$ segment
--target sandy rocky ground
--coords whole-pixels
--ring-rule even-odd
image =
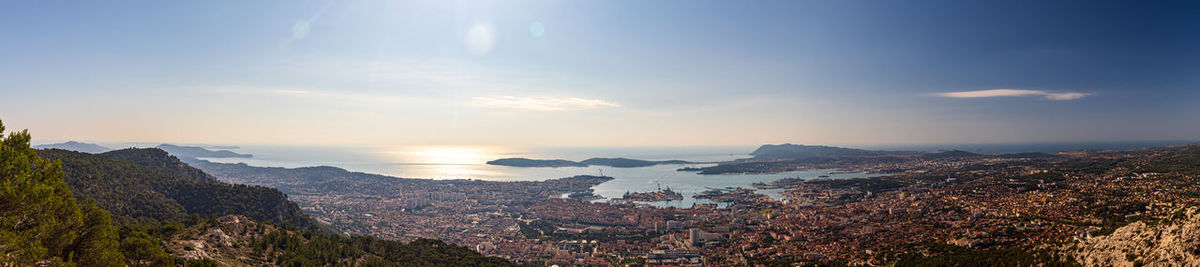
[[[1156,223],[1135,222],[1115,230],[1113,234],[1086,239],[1065,248],[1066,254],[1085,266],[1200,266],[1200,207],[1190,207],[1182,210],[1171,219]]]

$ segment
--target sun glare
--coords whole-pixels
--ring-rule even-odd
[[[484,148],[464,147],[423,147],[407,152],[408,162],[427,164],[480,164],[492,159],[495,154]]]

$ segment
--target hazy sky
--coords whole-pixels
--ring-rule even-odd
[[[0,117],[10,129],[28,128],[38,140],[329,145],[495,145],[606,146],[749,145],[765,143],[848,144],[976,143],[1141,140],[1196,140],[1200,131],[1200,22],[1196,7],[1167,2],[1041,1],[798,1],[765,2],[647,1],[343,1],[17,1],[0,4]]]

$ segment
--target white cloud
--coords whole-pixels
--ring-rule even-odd
[[[1053,100],[1073,100],[1092,95],[1089,93],[1067,92],[1063,93],[1049,93],[1044,96],[1046,99]]]
[[[1062,101],[1079,99],[1093,94],[1089,93],[1073,92],[1051,92],[1039,90],[1011,89],[990,89],[988,90],[965,91],[938,93],[934,94],[935,96],[951,98],[974,98],[997,97],[1039,96],[1045,99],[1050,100]]]
[[[539,96],[528,97],[514,96],[489,96],[485,97],[477,97],[473,98],[473,103],[478,106],[497,108],[517,109],[539,111],[558,111],[595,109],[613,107],[619,107],[620,105],[616,103],[603,100],[570,97],[566,98]]]

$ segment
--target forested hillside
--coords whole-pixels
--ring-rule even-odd
[[[228,184],[217,181],[206,174],[181,162],[160,149],[128,149],[113,151],[97,155],[56,149],[43,150],[38,153],[47,159],[61,161],[65,175],[64,179],[79,198],[95,198],[100,207],[112,212],[118,224],[149,223],[184,219],[190,215],[198,216],[240,214],[256,220],[310,229],[315,229],[316,223],[305,216],[295,204],[287,200],[286,195],[276,190],[264,187]]]
[[[267,265],[294,266],[319,266],[325,264],[337,266],[506,266],[512,265],[501,258],[485,257],[467,248],[449,244],[437,240],[419,239],[407,244],[393,241],[385,241],[367,237],[349,237],[317,234],[309,231],[288,231],[269,224],[259,223],[239,215],[204,218],[147,230],[163,236],[165,240],[170,240],[166,245],[167,249],[184,259],[206,256],[222,263],[256,266]]]
[[[117,250],[116,230],[109,222],[109,214],[90,201],[77,202],[72,192],[63,181],[63,172],[58,164],[39,157],[29,145],[30,136],[25,130],[0,137],[0,209],[0,265],[7,266],[57,265],[118,266],[125,260]],[[0,135],[5,130],[0,122]]]
[[[161,170],[166,171],[178,177],[186,178],[198,181],[206,181],[208,182],[217,181],[215,178],[199,169],[192,167],[166,152],[160,149],[154,148],[146,148],[140,149],[134,148],[124,149],[111,151],[100,154],[107,157]]]
[[[98,155],[53,149],[38,152],[29,146],[30,135],[24,131],[3,135],[4,127],[0,122],[0,266],[338,266],[357,265],[380,266],[510,266],[507,260],[481,255],[469,249],[435,240],[418,240],[408,244],[365,237],[351,237],[281,226],[277,223],[302,226],[313,222],[279,191],[262,187],[226,184],[219,182],[157,149],[129,149]],[[109,213],[123,221],[114,226]],[[255,216],[272,223],[256,222]]]

